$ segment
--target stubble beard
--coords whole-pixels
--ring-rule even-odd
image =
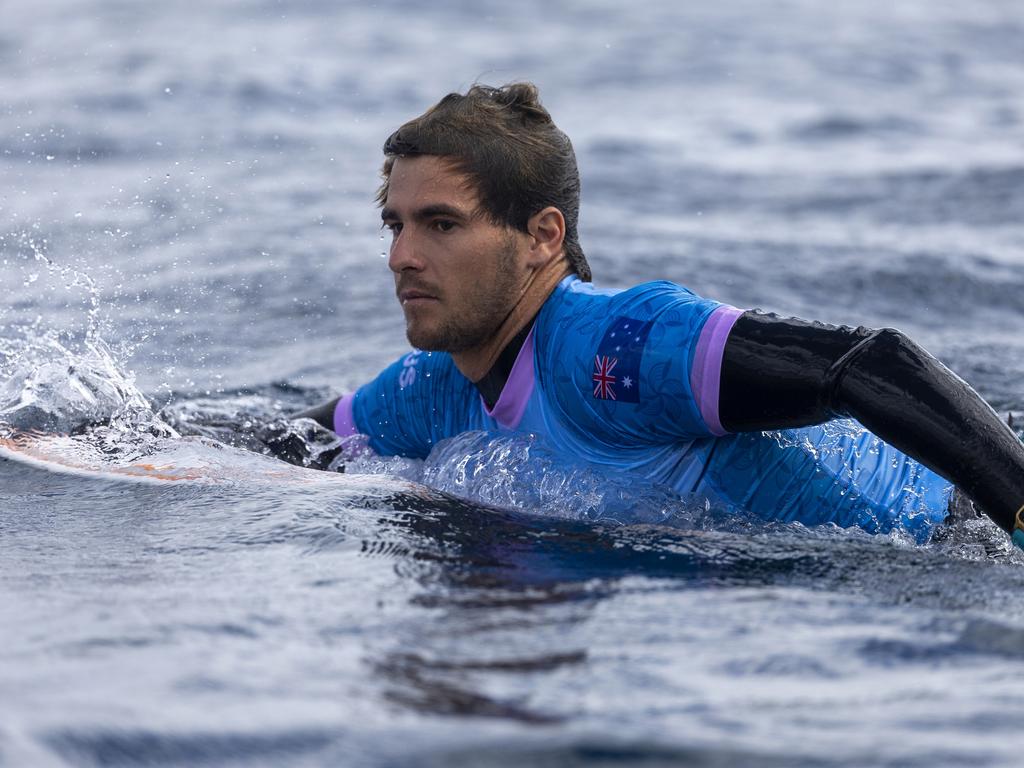
[[[493,256],[497,262],[497,269],[492,283],[482,287],[456,309],[449,308],[449,313],[436,328],[415,327],[413,321],[407,316],[407,339],[413,347],[427,351],[442,351],[450,353],[461,353],[480,347],[492,338],[515,305],[518,282],[515,272],[516,254],[515,240],[510,237]]]

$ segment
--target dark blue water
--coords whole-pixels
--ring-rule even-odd
[[[71,432],[62,455],[116,469],[138,462],[189,470],[198,480],[153,484],[79,476],[0,460],[0,765],[824,765],[1017,765],[1024,624],[1024,560],[987,521],[964,522],[922,547],[904,537],[761,523],[552,458],[531,443],[469,434],[420,463],[358,457],[341,474],[294,467],[258,453],[258,426],[359,384],[407,349],[372,202],[384,136],[450,90],[530,78],[578,151],[584,190],[580,232],[598,283],[614,287],[665,277],[721,301],[835,322],[901,327],[960,373],[999,410],[1024,417],[1024,16],[1018,2],[792,2],[436,4],[230,1],[197,4],[43,0],[3,4],[0,40],[0,405],[4,422]],[[328,465],[337,446],[305,443],[298,445]]]

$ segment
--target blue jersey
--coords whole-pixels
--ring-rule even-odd
[[[749,511],[765,519],[860,527],[875,533],[900,527],[922,540],[947,513],[951,484],[874,436],[854,420],[837,420],[814,428],[728,435],[718,417],[718,388],[724,344],[740,310],[698,296],[669,281],[646,283],[627,290],[603,290],[569,276],[556,289],[541,310],[520,351],[498,401],[489,409],[473,384],[458,371],[448,353],[411,351],[358,391],[340,399],[334,416],[338,434],[364,433],[377,454],[424,458],[437,442],[469,430],[513,431],[538,435],[557,453],[595,465],[637,473],[686,495],[696,494]]]

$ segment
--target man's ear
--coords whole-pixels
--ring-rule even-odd
[[[549,206],[531,216],[527,224],[527,229],[530,236],[530,244],[527,265],[535,269],[543,266],[562,253],[565,234],[565,220],[563,214],[557,207]]]

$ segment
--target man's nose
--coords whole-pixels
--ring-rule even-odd
[[[388,263],[389,268],[396,274],[408,269],[418,270],[422,268],[422,260],[418,254],[418,249],[414,238],[407,228],[404,228],[394,236],[390,248]]]

